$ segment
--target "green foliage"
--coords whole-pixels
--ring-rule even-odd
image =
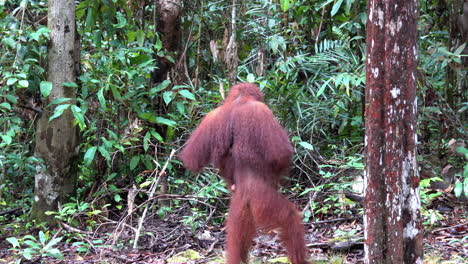
[[[465,164],[464,164],[462,173],[457,175],[456,176],[460,177],[459,181],[457,181],[455,185],[454,192],[457,197],[459,197],[463,195],[468,198],[468,150],[464,147],[459,147],[455,150],[460,154],[464,155],[465,159]]]
[[[220,59],[215,60],[210,48],[213,43],[222,48],[225,30],[230,24],[230,1],[204,1],[204,8],[198,8],[200,1],[183,1],[184,13],[181,19],[183,56],[165,51],[156,29],[153,3],[141,8],[136,1],[116,0],[111,1],[93,0],[79,1],[76,12],[81,45],[81,72],[76,82],[63,84],[76,90],[77,99],[61,98],[46,102],[54,86],[47,80],[46,67],[49,30],[41,24],[46,16],[46,1],[0,1],[0,193],[10,206],[29,207],[35,170],[43,162],[34,157],[34,123],[41,111],[53,111],[50,121],[71,109],[81,136],[79,164],[80,174],[76,202],[64,204],[58,212],[51,212],[58,220],[75,227],[84,222],[90,230],[102,220],[102,211],[110,209],[117,215],[126,208],[129,187],[134,185],[145,190],[157,175],[148,177],[148,172],[159,171],[172,149],[178,149],[202,117],[222,101],[218,84],[227,89],[227,73]],[[333,214],[342,215],[361,211],[356,205],[342,194],[350,190],[363,169],[362,155],[364,126],[365,46],[366,1],[350,0],[275,0],[243,1],[238,10],[237,32],[239,58],[238,81],[257,82],[265,94],[266,102],[289,132],[295,149],[294,164],[286,190],[307,199],[304,217],[308,222]],[[466,68],[461,67],[463,46],[448,48],[449,28],[437,19],[434,1],[421,2],[419,85],[420,126],[419,130],[421,163],[431,163],[427,156],[444,156],[445,143],[451,138],[466,138],[465,127],[455,122],[468,107],[467,102],[445,107],[446,90],[453,87],[447,83],[447,71],[454,70],[462,88],[462,76],[466,76]],[[194,230],[203,226],[208,219],[215,223],[222,223],[228,200],[223,199],[229,192],[216,172],[205,170],[197,177],[183,171],[179,162],[171,160],[166,171],[168,192],[172,194],[192,194],[196,199],[172,199],[169,204],[157,204],[151,209],[161,220],[189,205],[182,221]],[[175,82],[173,78],[154,84],[150,79],[160,59],[182,64],[184,73]],[[457,176],[455,195],[467,194],[468,187],[466,159],[451,160],[447,162],[465,171]],[[440,194],[429,189],[429,180],[421,180],[421,200],[426,206]],[[437,211],[422,209],[426,224],[435,224],[441,216]],[[101,241],[77,241],[79,253],[105,243]],[[41,240],[26,239],[39,245],[29,254],[36,257],[43,256]],[[22,259],[26,244],[19,238],[13,247]],[[141,191],[135,199],[145,201],[148,192]],[[428,99],[433,91],[439,103],[433,103]],[[193,81],[197,77],[200,85],[195,89]],[[195,69],[200,66],[200,76],[195,76]],[[451,127],[448,133],[441,133],[447,126]],[[200,34],[194,29],[201,25]],[[441,166],[435,162],[431,167]]]
[[[346,162],[341,165],[321,165],[320,167],[319,174],[321,175],[322,181],[314,187],[307,188],[299,195],[311,194],[314,196],[320,196],[320,199],[313,199],[309,201],[308,208],[304,213],[304,217],[306,222],[310,221],[315,216],[333,214],[337,215],[350,214],[354,210],[355,204],[354,202],[346,198],[343,193],[346,191],[353,192],[353,184],[362,185],[360,177],[353,177],[353,175],[345,176],[341,175],[342,171],[351,171],[355,174],[360,175],[363,173],[364,166],[361,158],[349,158]]]
[[[51,237],[49,232],[44,233],[43,231],[39,231],[38,238],[31,235],[27,235],[19,239],[15,237],[10,237],[6,239],[12,246],[9,250],[13,251],[17,259],[14,263],[19,263],[23,260],[39,261],[43,257],[50,257],[62,260],[64,259],[62,254],[59,249],[54,247],[62,240],[62,237]]]
[[[34,130],[33,121],[36,117],[35,112],[23,110],[32,105],[26,98],[37,94],[39,84],[45,73],[43,63],[46,57],[46,50],[49,30],[43,26],[24,23],[22,18],[26,12],[33,17],[38,16],[45,8],[45,2],[13,1],[8,1],[17,7],[11,16],[4,3],[0,4],[0,110],[0,193],[4,194],[10,201],[16,202],[21,194],[30,194],[32,190],[32,177],[40,161],[31,155],[34,138]],[[10,194],[9,189],[17,191]]]
[[[74,202],[72,203],[67,203],[61,206],[60,210],[56,212],[50,211],[45,213],[48,215],[53,215],[59,222],[63,222],[74,227],[78,227],[81,220],[82,221],[86,221],[87,227],[91,229],[94,228],[97,223],[97,219],[102,212],[104,210],[110,205],[104,205],[98,209],[94,209],[95,206],[89,203],[83,202]]]
[[[105,243],[104,242],[102,239],[98,239],[90,241],[82,242],[84,241],[79,241],[72,243],[72,246],[76,247],[76,252],[79,253],[86,253],[88,252],[90,248],[96,248],[103,247]]]

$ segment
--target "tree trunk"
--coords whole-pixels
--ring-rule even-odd
[[[417,104],[416,100],[417,38],[417,0],[368,0],[367,40],[367,81],[365,114],[366,118],[366,133],[365,140],[366,158],[365,183],[366,187],[365,202],[365,263],[422,263],[423,250],[420,217],[419,179],[416,155],[416,132]]]
[[[45,167],[38,166],[35,177],[35,202],[33,208],[32,217],[40,221],[54,222],[52,217],[45,215],[45,211],[57,210],[59,203],[63,203],[67,197],[75,191],[77,171],[75,163],[79,145],[78,132],[77,128],[74,124],[74,116],[68,108],[63,114],[49,122],[55,106],[47,108],[38,121],[36,133],[36,140],[35,155],[44,160]],[[48,79],[53,85],[52,90],[45,103],[47,104],[58,98],[72,98],[65,103],[74,104],[76,99],[75,88],[64,86],[63,82],[76,82],[76,57],[78,48],[76,38],[75,5],[74,1],[62,0],[48,0],[48,26],[51,31],[48,59]]]
[[[225,49],[224,59],[227,67],[228,72],[228,76],[229,86],[230,87],[236,83],[237,77],[239,59],[238,56],[238,44],[236,36],[237,34],[237,0],[232,0],[231,19],[231,35],[228,43]]]
[[[180,20],[182,8],[181,5],[181,0],[155,0],[155,7],[157,11],[156,31],[160,34],[162,42],[162,48],[165,54],[172,56],[177,52],[180,46],[181,31],[180,28],[181,21]],[[152,79],[154,83],[160,83],[165,79],[167,74],[172,68],[174,66],[172,62],[167,59],[165,55],[157,58],[157,69],[154,70]]]

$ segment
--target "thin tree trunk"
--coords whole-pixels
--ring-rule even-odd
[[[231,86],[235,83],[237,79],[238,57],[238,45],[236,36],[237,32],[237,0],[232,0],[231,19],[231,33],[228,44],[225,49],[225,53],[224,57],[228,72],[228,76],[229,86]]]
[[[79,140],[77,128],[74,124],[74,118],[72,112],[68,109],[60,116],[49,122],[49,119],[53,113],[53,107],[46,109],[38,121],[36,132],[36,138],[35,155],[44,160],[45,167],[38,166],[35,177],[35,201],[32,213],[32,217],[40,221],[54,222],[52,217],[45,215],[46,211],[57,210],[59,203],[63,203],[67,197],[75,191],[76,175],[76,157],[78,153]],[[58,98],[72,98],[66,103],[74,104],[76,99],[75,88],[64,86],[64,82],[76,82],[76,65],[77,43],[76,38],[75,5],[74,1],[62,0],[48,0],[48,26],[51,30],[48,60],[48,79],[53,85],[52,90],[46,101],[46,105]]]
[[[205,1],[201,0],[200,15],[200,20],[198,30],[197,52],[196,59],[196,65],[194,83],[194,89],[197,90],[199,86],[200,80],[201,57],[202,55],[201,49],[202,41],[201,43],[202,36],[201,38],[202,32],[203,18],[204,6],[204,2]]]
[[[416,156],[416,129],[417,105],[416,98],[417,36],[417,0],[368,0],[367,45],[367,69],[366,110],[366,135],[365,139],[366,157],[365,183],[366,187],[365,204],[365,263],[422,263],[423,250],[420,217],[419,179]]]

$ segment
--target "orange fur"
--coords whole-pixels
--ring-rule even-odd
[[[253,238],[258,230],[266,230],[279,229],[281,233],[280,237],[287,250],[290,259],[293,264],[307,264],[304,236],[304,229],[300,215],[296,207],[278,192],[281,176],[287,172],[293,152],[287,133],[275,119],[271,111],[263,102],[263,97],[258,87],[254,84],[242,83],[232,87],[224,103],[206,115],[192,134],[179,156],[187,168],[197,173],[204,167],[211,163],[220,170],[232,193],[229,217],[227,223],[227,250],[228,264],[247,263],[248,251],[252,243]]]

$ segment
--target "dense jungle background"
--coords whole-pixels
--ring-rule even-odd
[[[40,262],[69,263],[223,263],[224,223],[229,202],[229,191],[215,169],[205,169],[198,175],[185,171],[176,154],[205,114],[220,104],[231,85],[241,82],[257,83],[265,96],[265,101],[288,132],[295,150],[293,166],[280,191],[302,209],[311,258],[319,263],[359,263],[363,254],[363,234],[362,223],[364,119],[366,0],[198,0],[194,1],[132,0],[76,0],[76,40],[79,44],[76,62],[76,81],[63,83],[75,94],[50,101],[52,84],[48,79],[50,29],[47,24],[47,2],[32,0],[0,0],[0,263]],[[427,263],[466,263],[468,256],[468,224],[466,207],[468,192],[467,107],[468,2],[461,0],[420,0],[419,4],[418,131],[418,158],[421,180],[421,198]],[[59,204],[59,210],[37,213],[40,208],[33,208],[35,177],[45,162],[35,154],[43,141],[38,141],[37,125],[44,112],[50,113],[49,120],[66,117],[72,120],[78,134],[76,153],[67,173],[78,178],[65,204]],[[287,262],[274,233],[261,236],[256,240],[252,254],[252,263]]]

